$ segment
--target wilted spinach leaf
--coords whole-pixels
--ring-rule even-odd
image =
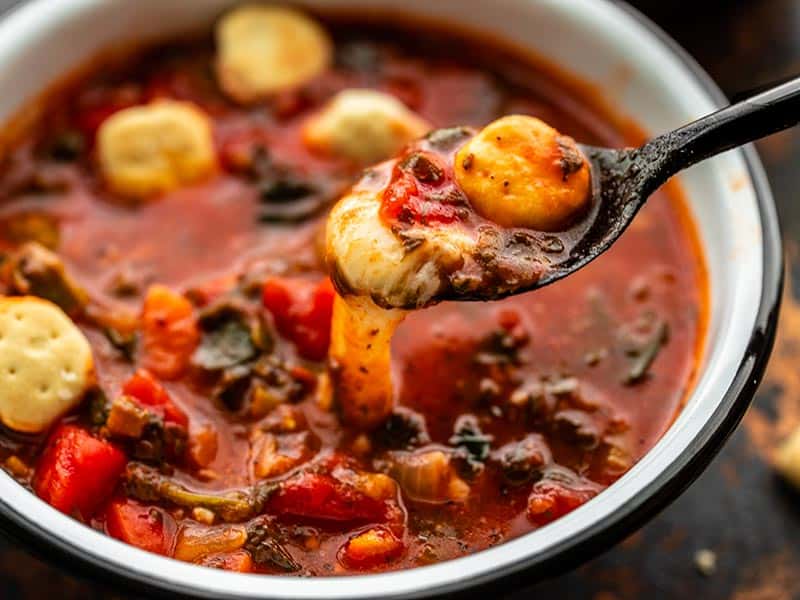
[[[468,453],[470,461],[482,463],[490,454],[493,436],[483,433],[475,416],[471,415],[462,415],[455,423],[453,436],[449,439],[449,443],[454,446],[464,448]]]
[[[256,356],[257,350],[253,342],[250,329],[247,323],[232,318],[221,323],[213,329],[204,333],[200,345],[195,352],[192,361],[194,365],[209,371],[221,371],[252,359]]]

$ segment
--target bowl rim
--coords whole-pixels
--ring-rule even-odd
[[[773,198],[764,170],[755,148],[751,145],[738,150],[747,168],[761,221],[763,258],[762,289],[756,318],[745,353],[728,388],[714,412],[698,433],[693,444],[686,448],[631,501],[604,520],[597,520],[574,535],[536,554],[524,556],[499,568],[411,591],[393,593],[391,597],[423,597],[458,594],[491,588],[494,593],[559,574],[603,551],[639,527],[669,504],[695,480],[714,457],[737,426],[750,404],[763,375],[774,342],[783,286],[783,263],[782,240]],[[238,593],[222,594],[171,581],[161,580],[101,559],[73,541],[55,535],[0,498],[0,531],[71,573],[79,574],[120,587],[161,597],[186,597],[243,598]],[[639,11],[625,2],[600,0],[612,8],[625,12],[658,41],[683,65],[699,86],[720,108],[727,104],[726,96],[693,57],[662,29]],[[41,2],[23,2],[0,17],[5,22],[41,6]]]

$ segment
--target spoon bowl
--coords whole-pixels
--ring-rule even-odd
[[[480,132],[464,127],[437,130],[405,148],[402,155],[369,171],[342,202],[348,209],[333,208],[327,227],[335,243],[328,249],[332,274],[340,293],[367,295],[381,307],[411,310],[446,301],[478,301],[497,300],[547,286],[579,270],[608,250],[628,227],[651,195],[674,175],[706,159],[800,123],[800,78],[795,78],[655,138],[637,148],[619,149],[578,146],[589,166],[588,200],[570,226],[558,231],[540,231],[519,226],[506,227],[477,214],[473,200],[446,170],[469,169],[460,153],[498,123],[514,119],[513,129],[504,139],[521,132],[533,121],[550,128],[532,117],[511,117],[495,121]],[[425,204],[399,220],[384,223],[369,206],[381,206],[386,192],[402,177],[410,180]],[[487,162],[491,169],[509,155],[511,165],[525,164],[531,151],[549,156],[552,151],[541,138],[532,136],[518,146],[509,142]],[[428,160],[433,155],[440,166],[435,182],[412,166]],[[488,170],[485,164],[479,176],[499,181],[516,176],[512,170]],[[488,188],[476,187],[483,204],[506,201]],[[529,187],[530,194],[539,194],[553,182],[544,179]],[[524,176],[523,183],[538,176],[534,170]],[[567,173],[555,185],[569,186]],[[364,232],[385,230],[387,235],[378,236]],[[442,223],[430,216],[441,212]],[[488,137],[502,139],[495,130]],[[471,165],[475,154],[466,153]],[[442,212],[453,209],[453,215]]]
[[[794,126],[800,121],[800,77],[768,87],[764,91],[709,115],[679,129],[654,138],[639,148],[615,149],[581,146],[582,151],[590,162],[592,174],[591,208],[585,218],[570,231],[565,234],[575,240],[570,250],[562,256],[550,261],[545,272],[534,284],[523,291],[539,288],[559,280],[583,267],[608,250],[627,228],[652,194],[677,173],[711,157]]]

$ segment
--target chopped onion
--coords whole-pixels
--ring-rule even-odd
[[[390,469],[391,473],[399,483],[403,491],[411,500],[435,503],[442,503],[451,501],[462,502],[466,500],[470,492],[469,485],[456,474],[451,463],[450,456],[441,450],[431,450],[417,453],[394,453]]]

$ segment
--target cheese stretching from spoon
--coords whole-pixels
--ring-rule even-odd
[[[381,423],[391,413],[393,396],[390,362],[391,336],[409,311],[447,300],[489,300],[504,297],[528,288],[546,273],[550,256],[568,252],[569,241],[558,235],[585,213],[590,199],[591,176],[588,162],[574,141],[533,117],[513,116],[497,120],[479,132],[464,128],[435,131],[407,148],[400,156],[372,168],[332,210],[327,222],[326,245],[329,268],[339,293],[334,310],[331,353],[335,394],[345,420],[356,427],[371,428]]]
[[[370,429],[383,422],[392,409],[393,391],[391,371],[391,340],[397,328],[406,316],[406,311],[394,309],[387,310],[376,305],[371,299],[361,296],[351,296],[344,298],[337,296],[334,305],[329,355],[332,367],[331,371],[333,387],[345,421],[361,429]]]

